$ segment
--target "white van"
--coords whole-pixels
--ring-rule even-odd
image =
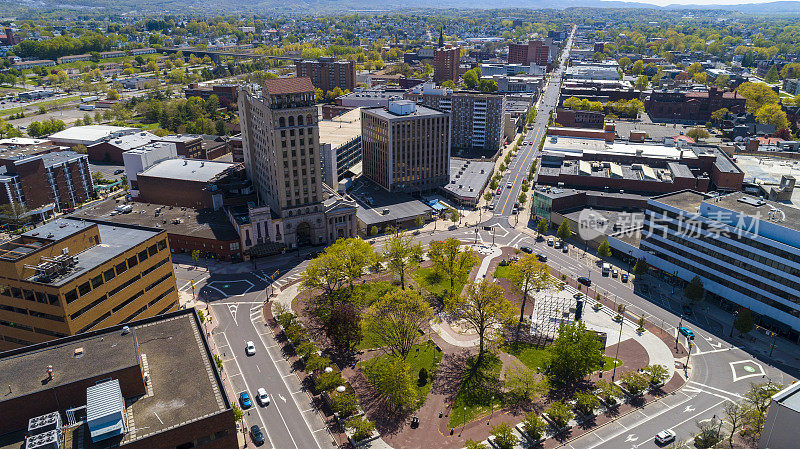
[[[608,263],[603,263],[602,268],[602,275],[604,276],[608,276],[610,272],[611,268],[611,265]]]

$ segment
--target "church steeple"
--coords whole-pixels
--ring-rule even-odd
[[[438,42],[438,46],[439,48],[444,47],[443,31],[443,27],[444,26],[440,27],[440,33]]]

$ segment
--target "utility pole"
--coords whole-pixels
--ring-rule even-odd
[[[675,348],[677,352],[678,346],[678,341],[680,333],[680,329],[682,326],[682,313],[680,316],[680,321],[677,329],[676,330]]]
[[[619,334],[614,363],[614,368],[612,374],[612,383],[613,383],[615,379],[615,375],[617,364],[619,349],[621,341],[621,337],[622,329],[624,321],[624,316],[621,312],[620,327]],[[623,312],[624,314],[624,310],[623,308]]]

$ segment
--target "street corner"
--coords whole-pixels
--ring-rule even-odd
[[[757,377],[762,377],[766,375],[766,373],[762,365],[758,362],[751,360],[740,360],[742,361],[729,362],[732,374],[732,382],[736,382],[745,379]]]
[[[200,289],[200,295],[207,300],[218,300],[230,297],[243,295],[254,290],[255,284],[249,280],[245,279],[239,280],[218,280],[209,282]]]

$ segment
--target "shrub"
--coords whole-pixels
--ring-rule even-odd
[[[319,350],[318,346],[314,343],[308,340],[304,340],[297,344],[296,349],[296,353],[305,360],[308,360],[309,357],[316,354]]]
[[[585,415],[589,415],[593,414],[594,410],[599,406],[599,400],[597,396],[588,392],[577,392],[575,396],[576,400],[575,408],[582,414]]]
[[[640,395],[646,390],[650,382],[650,378],[642,373],[636,372],[629,372],[622,375],[621,378],[622,383],[625,388],[631,395],[636,396]]]
[[[464,445],[464,449],[489,449],[486,445],[481,442],[474,440],[470,439],[466,441]]]
[[[570,420],[574,418],[574,414],[570,407],[562,402],[556,401],[551,404],[546,410],[546,413],[559,429],[560,428],[566,427]]]
[[[506,423],[502,423],[492,428],[491,435],[495,437],[494,441],[498,448],[503,449],[513,449],[516,444],[517,444],[518,440],[511,427]]]
[[[598,394],[601,399],[608,404],[612,404],[616,402],[617,398],[622,398],[622,392],[618,385],[608,381],[601,380],[596,383],[597,390],[599,390]]]
[[[329,394],[332,410],[342,418],[346,418],[356,412],[358,408],[357,399],[354,393],[348,392],[341,393],[334,391]]]
[[[668,370],[664,366],[660,365],[649,365],[642,369],[646,376],[648,376],[650,385],[653,386],[663,384],[667,380],[668,374]]]
[[[322,373],[318,375],[315,381],[315,387],[318,392],[327,391],[332,390],[341,385],[344,385],[344,380],[341,375],[338,371],[333,371],[328,373]]]
[[[542,437],[545,430],[547,426],[546,422],[539,416],[534,412],[529,412],[525,417],[522,423],[523,428],[529,437],[533,440],[538,440]]]
[[[361,417],[350,417],[345,423],[347,427],[354,431],[352,438],[355,441],[360,441],[370,436],[375,427],[372,422]]]
[[[312,356],[307,359],[305,367],[306,367],[306,371],[316,371],[321,370],[328,366],[332,363],[330,359],[313,354]]]

